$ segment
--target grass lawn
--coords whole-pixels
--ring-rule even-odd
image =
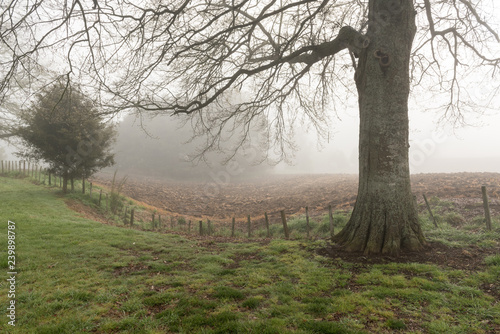
[[[0,303],[2,310],[0,317],[0,333],[7,333],[332,333],[500,333],[500,254],[491,253],[491,249],[499,250],[500,232],[478,233],[471,239],[472,230],[458,231],[456,241],[451,228],[428,233],[430,239],[454,241],[453,247],[463,247],[473,243],[489,249],[489,255],[482,259],[483,265],[472,270],[456,268],[429,263],[387,263],[377,264],[355,263],[319,255],[315,250],[326,246],[326,241],[263,239],[220,243],[214,239],[146,231],[108,225],[86,219],[68,208],[59,190],[35,185],[25,180],[0,177]],[[16,310],[15,327],[8,324],[9,286],[8,281],[8,220],[15,222],[16,270],[15,300]]]

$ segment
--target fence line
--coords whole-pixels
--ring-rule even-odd
[[[50,172],[45,168],[29,161],[7,161],[1,160],[1,171],[2,175],[8,175],[12,173],[20,174],[26,177],[30,177],[41,184],[45,184],[48,176],[48,185],[52,187],[52,177],[56,188],[58,185],[57,178],[59,178],[59,187],[62,187],[62,176]],[[485,219],[486,229],[492,231],[492,222],[486,185],[481,187]],[[135,219],[137,218],[135,208],[123,205],[123,221],[125,225],[134,226]],[[157,229],[161,230],[168,228],[167,224],[163,224],[160,212],[156,220],[156,211],[151,214],[151,228],[153,231]],[[204,235],[209,236],[213,235],[215,228],[212,224],[211,220],[207,218],[206,229],[203,225],[203,221],[199,219],[199,235]],[[284,209],[279,212],[283,229],[283,234],[286,239],[290,238],[290,232],[285,211]],[[432,211],[431,206],[425,194],[423,194],[424,203],[432,222],[437,229],[438,227],[437,221]],[[334,223],[332,205],[328,205],[328,209],[329,227],[330,237],[334,237]],[[86,195],[86,183],[89,182],[88,194],[93,202],[93,184],[84,178],[82,178],[82,193]],[[252,229],[252,222],[251,215],[247,215],[246,220],[246,233],[248,238],[251,238],[255,229]],[[310,235],[311,228],[310,224],[309,207],[305,205],[306,233],[308,239]],[[264,212],[264,222],[266,231],[266,237],[271,237],[270,228],[270,223],[268,212]],[[177,216],[177,224],[180,229],[186,229],[186,219],[182,216]],[[236,224],[237,219],[232,217],[230,237],[235,237]],[[102,204],[103,189],[100,188],[98,198],[94,199],[98,206],[102,208]],[[170,229],[175,230],[175,219],[172,215],[170,218]],[[108,193],[104,191],[105,199],[105,207],[108,208]],[[191,234],[191,220],[188,221],[187,228],[187,232]],[[245,230],[244,223],[242,222],[242,230]]]

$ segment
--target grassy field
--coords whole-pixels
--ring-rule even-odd
[[[214,239],[144,231],[108,225],[86,219],[68,208],[58,189],[34,185],[25,180],[0,177],[0,303],[2,311],[0,318],[0,332],[7,333],[333,333],[495,333],[500,331],[500,258],[499,250],[500,232],[497,220],[494,232],[483,233],[478,226],[458,230],[445,224],[438,230],[428,231],[428,237],[455,247],[464,247],[472,244],[490,252],[480,261],[485,264],[472,270],[427,263],[389,263],[376,264],[356,263],[321,256],[315,251],[326,246],[326,241],[260,239],[219,242]],[[16,281],[15,288],[16,314],[15,327],[8,324],[9,286],[8,281],[8,220],[15,222]],[[431,227],[430,223],[424,220],[424,227]]]

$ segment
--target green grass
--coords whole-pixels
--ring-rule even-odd
[[[459,270],[437,265],[416,263],[372,265],[350,263],[317,255],[314,250],[325,245],[325,241],[283,240],[213,243],[185,236],[150,232],[103,224],[85,219],[67,207],[59,189],[33,185],[26,180],[0,177],[0,304],[3,311],[7,306],[7,220],[16,222],[16,327],[9,326],[4,311],[0,318],[0,333],[322,333],[493,333],[500,329],[500,307],[498,296],[488,290],[500,285],[500,254],[484,258],[484,271]],[[443,240],[455,246],[489,242],[500,239],[498,231],[470,235],[449,227],[426,231],[435,240]],[[292,231],[304,228],[300,217],[291,221]],[[325,221],[315,224],[315,234],[324,226]],[[346,218],[337,217],[337,227],[345,223]],[[72,194],[74,200],[86,200]]]

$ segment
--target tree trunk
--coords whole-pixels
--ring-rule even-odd
[[[67,173],[63,173],[62,178],[63,176],[63,193],[66,194],[68,189],[68,178],[69,178]]]
[[[351,218],[346,227],[333,239],[347,250],[364,252],[364,254],[387,254],[396,255],[403,251],[417,251],[422,249],[426,244],[419,224],[417,210],[410,187],[408,98],[409,94],[409,65],[412,42],[415,34],[415,13],[412,1],[396,1],[370,0],[370,6],[368,35],[371,44],[360,55],[355,77],[359,96],[360,124],[359,159],[359,184],[357,200]]]

